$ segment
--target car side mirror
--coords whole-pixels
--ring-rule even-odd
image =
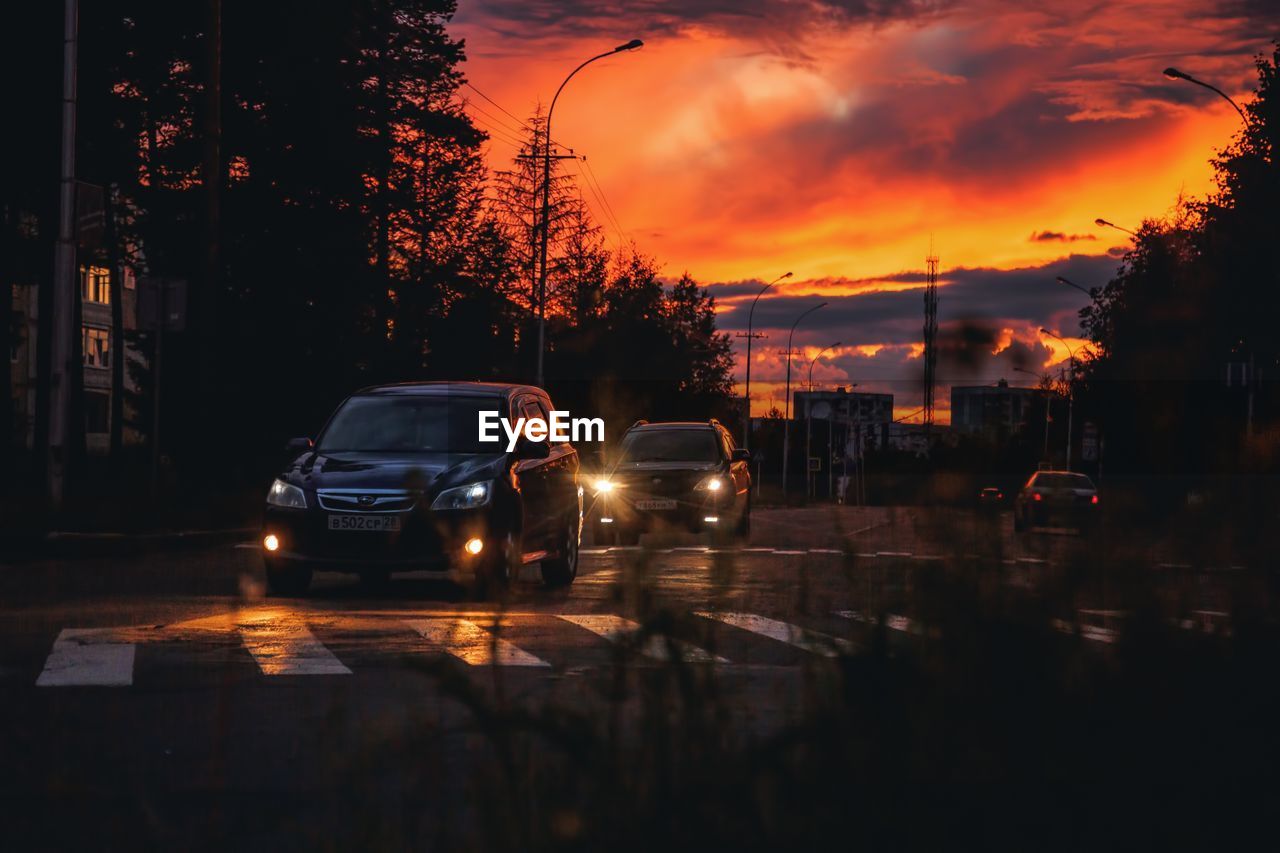
[[[735,448],[732,453],[731,460],[735,462],[741,461],[746,462],[750,462],[752,457],[750,451],[744,448]]]
[[[515,460],[520,461],[546,459],[550,454],[550,447],[548,443],[534,441],[522,436],[518,441],[513,454]]]
[[[307,437],[297,437],[289,440],[286,445],[286,452],[293,453],[300,453],[312,450],[314,445],[312,440]]]

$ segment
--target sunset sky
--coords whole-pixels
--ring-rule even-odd
[[[594,63],[569,84],[554,113],[553,137],[586,157],[622,232],[609,224],[610,239],[630,240],[660,260],[668,276],[688,271],[718,299],[723,330],[745,330],[747,305],[761,285],[789,270],[795,274],[759,302],[754,325],[769,336],[753,344],[753,411],[781,405],[787,331],[797,313],[824,299],[831,304],[806,319],[795,339],[811,356],[837,340],[844,344],[813,370],[816,381],[895,393],[895,411],[904,417],[920,406],[923,268],[931,237],[941,263],[940,327],[943,338],[978,340],[977,352],[941,358],[938,420],[948,420],[948,385],[1034,381],[1013,366],[1040,372],[1066,359],[1066,347],[1039,334],[1042,325],[1078,343],[1077,311],[1088,298],[1053,281],[1060,274],[1086,287],[1106,282],[1127,244],[1125,234],[1093,225],[1099,215],[1128,228],[1167,212],[1179,194],[1203,195],[1211,186],[1210,156],[1229,141],[1240,120],[1230,106],[1202,88],[1162,77],[1161,70],[1172,64],[1243,99],[1255,84],[1252,58],[1277,35],[1274,4],[1266,1],[1098,3],[889,0],[462,0],[451,31],[467,41],[467,79],[504,108],[522,117],[546,102],[575,64],[634,37],[646,47]],[[508,118],[469,89],[480,125],[492,130],[490,165],[502,169],[514,154]],[[608,211],[588,192],[599,222],[611,223]],[[794,364],[793,383],[809,371],[807,358]]]

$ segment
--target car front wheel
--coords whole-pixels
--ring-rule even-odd
[[[558,587],[570,585],[576,577],[578,569],[580,534],[576,513],[564,525],[556,557],[544,560],[540,564],[542,578],[545,585],[552,587]]]

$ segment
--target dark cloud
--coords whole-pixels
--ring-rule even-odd
[[[1055,282],[1060,275],[1087,287],[1103,285],[1116,272],[1116,259],[1103,255],[1074,255],[1042,266],[1003,270],[987,268],[958,268],[941,273],[939,321],[999,322],[1006,324],[1044,325],[1074,336],[1080,331],[1074,319],[1087,298],[1077,291]],[[834,332],[842,332],[846,344],[902,344],[921,341],[923,316],[921,288],[845,295],[767,295],[756,305],[754,328],[788,330],[798,314],[806,308],[825,300],[829,305],[806,318],[795,338],[811,344]],[[741,300],[717,316],[720,328],[733,331],[745,329],[750,300]],[[906,271],[877,278],[875,281],[903,284],[924,283],[923,271]],[[721,288],[740,294],[758,292],[758,284],[739,283],[709,286],[712,296],[730,295]]]
[[[515,37],[565,37],[588,36],[625,40],[635,35],[643,38],[677,34],[696,26],[735,36],[759,37],[769,42],[813,28],[917,18],[938,12],[952,5],[953,0],[638,0],[629,3],[616,0],[480,0],[461,4],[456,19],[462,23],[481,21],[498,32]],[[799,48],[777,46],[781,54],[795,53]]]
[[[1069,234],[1062,232],[1045,230],[1043,231],[1033,232],[1028,239],[1033,242],[1064,242],[1095,241],[1097,237],[1091,234]]]

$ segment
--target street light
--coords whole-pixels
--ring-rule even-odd
[[[1068,350],[1070,358],[1070,377],[1068,381],[1068,417],[1066,447],[1066,470],[1071,471],[1073,422],[1074,383],[1075,363],[1074,351],[1070,344],[1061,336],[1041,327],[1039,332],[1054,338],[1064,344]]]
[[[1095,224],[1099,227],[1107,227],[1121,231],[1135,237],[1137,236],[1137,232],[1127,228],[1125,228],[1102,218],[1095,218]]]
[[[753,334],[753,318],[756,304],[764,293],[780,281],[791,277],[793,273],[789,271],[765,285],[757,294],[751,305],[748,321],[746,363],[746,379],[743,448],[749,450],[750,424],[751,420],[750,409],[751,353]]]
[[[1043,456],[1047,461],[1049,453],[1050,400],[1050,395],[1047,393],[1048,388],[1041,389],[1047,391],[1044,395],[1046,411],[1045,414],[1044,445]],[[1027,374],[1036,378],[1038,382],[1047,385],[1047,376],[1042,376],[1032,371],[1018,367],[1013,367],[1013,371]]]
[[[827,302],[822,302],[802,312],[794,321],[789,333],[787,351],[787,369],[784,399],[785,416],[784,421],[784,440],[782,466],[782,482],[784,505],[787,497],[787,465],[789,453],[790,397],[790,387],[792,356],[792,344],[794,332],[796,328],[805,316],[827,305]]]
[[[806,476],[807,498],[813,490],[814,492],[812,480],[808,473],[808,461],[811,456],[811,444],[812,400],[810,395],[806,409]],[[809,368],[807,386],[809,394],[813,394],[813,386],[812,375],[815,364],[825,353],[840,346],[842,342],[836,342],[820,351],[812,360]],[[830,465],[829,459],[830,455],[828,453],[828,465]]]
[[[1173,67],[1165,68],[1163,73],[1166,78],[1172,80],[1184,80],[1205,88],[1217,94],[1227,101],[1238,113],[1242,121],[1248,124],[1248,120],[1240,106],[1229,96],[1223,91],[1212,85],[1199,80]]]
[[[552,116],[556,102],[565,85],[586,65],[608,56],[637,49],[644,45],[640,39],[635,39],[589,59],[575,68],[564,80],[557,89],[547,113],[545,125],[542,221],[542,230],[540,244],[540,268],[538,288],[538,322],[537,385],[542,387],[544,378],[545,324],[546,294],[550,207],[551,129]]]
[[[1092,301],[1096,301],[1096,295],[1094,290],[1085,288],[1062,276],[1056,276],[1056,282],[1071,287],[1089,296]]]

